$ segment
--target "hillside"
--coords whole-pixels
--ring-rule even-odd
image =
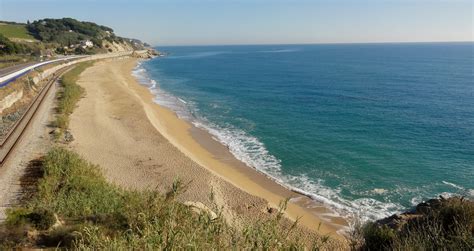
[[[33,40],[34,38],[28,31],[26,27],[27,26],[23,24],[9,23],[0,23],[0,34],[1,34],[10,39],[16,40],[15,39]]]
[[[0,35],[3,37],[0,41],[0,55],[33,56],[43,56],[50,57],[59,54],[91,54],[113,52],[131,50],[141,50],[147,46],[139,40],[120,37],[115,34],[113,29],[108,27],[90,22],[80,21],[71,18],[53,19],[48,18],[29,22],[26,24],[10,22],[0,21]]]
[[[37,39],[45,43],[50,43],[58,46],[59,48],[64,47],[82,48],[88,50],[100,49],[101,48],[114,49],[114,45],[122,45],[121,47],[128,49],[143,49],[143,43],[140,41],[135,39],[133,40],[120,37],[114,34],[114,30],[111,28],[90,22],[83,22],[70,18],[64,18],[60,19],[44,19],[35,21],[26,25],[27,31]]]

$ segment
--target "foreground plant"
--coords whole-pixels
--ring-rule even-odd
[[[0,249],[18,247],[60,247],[83,250],[176,249],[226,249],[230,248],[245,249],[300,249],[305,246],[294,233],[295,224],[286,227],[280,224],[285,203],[275,217],[268,220],[262,220],[241,230],[237,230],[226,224],[220,212],[213,216],[206,211],[196,212],[189,207],[175,200],[183,186],[177,181],[165,196],[153,191],[145,191],[141,192],[124,190],[107,182],[100,172],[98,167],[85,161],[77,154],[61,148],[54,148],[45,157],[41,168],[43,175],[36,184],[37,190],[34,196],[30,196],[24,207],[9,210],[7,222],[0,228]],[[330,247],[326,241],[315,240],[315,247]]]

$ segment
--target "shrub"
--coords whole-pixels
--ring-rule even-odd
[[[2,34],[0,32],[0,55],[4,55],[15,54],[23,53],[25,50],[24,46],[21,44],[20,44],[13,42],[6,37]]]
[[[54,214],[51,210],[42,208],[36,208],[33,210],[30,208],[15,208],[7,211],[8,217],[6,223],[7,225],[12,227],[15,226],[22,226],[30,224],[36,228],[41,230],[45,230],[50,228],[56,221]]]
[[[367,223],[363,228],[363,233],[365,240],[365,248],[368,250],[386,249],[390,247],[394,241],[395,235],[394,231],[388,227],[383,225],[379,226],[374,223]]]
[[[357,245],[353,245],[353,249],[368,250],[377,250],[381,249],[388,250],[474,250],[474,202],[457,197],[447,199],[433,200],[433,204],[429,206],[417,207],[417,212],[405,214],[405,219],[399,219],[397,226],[393,229],[384,224],[371,222],[365,224],[362,228],[362,240],[358,241],[350,240]],[[358,229],[354,229],[352,236],[357,236]],[[363,243],[360,246],[356,243]]]
[[[32,223],[35,227],[36,228],[40,230],[46,230],[50,228],[56,221],[54,214],[51,210],[39,208],[27,215],[28,221]]]
[[[24,208],[15,208],[11,209],[8,209],[7,211],[8,217],[6,221],[6,224],[9,226],[18,226],[25,225],[28,221],[28,215],[32,212],[28,209]]]

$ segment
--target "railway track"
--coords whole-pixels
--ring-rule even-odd
[[[14,152],[15,148],[21,140],[24,133],[28,128],[34,118],[37,111],[45,99],[51,88],[58,79],[67,71],[73,67],[66,67],[56,72],[52,79],[49,80],[47,84],[43,86],[43,87],[39,93],[30,104],[27,109],[18,121],[15,122],[15,123],[0,143],[0,167],[2,167],[8,159],[9,156]]]
[[[9,156],[10,156],[21,139],[24,133],[28,126],[34,118],[36,112],[43,102],[48,93],[52,86],[60,77],[64,73],[74,67],[74,65],[70,65],[72,66],[67,66],[57,71],[52,79],[44,86],[40,92],[31,103],[25,112],[21,117],[12,127],[9,131],[0,142],[0,168],[4,165]],[[133,51],[129,51],[125,52],[120,52],[112,54],[105,54],[92,56],[87,59],[87,61],[92,60],[96,60],[128,56],[132,55]],[[0,87],[5,85],[9,81],[1,83]],[[75,57],[67,59],[67,60],[80,58],[82,57]],[[147,51],[138,51],[138,53],[144,53]],[[5,76],[0,78],[7,78]]]

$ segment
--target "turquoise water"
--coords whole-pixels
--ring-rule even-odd
[[[134,72],[144,84],[148,84],[157,97],[156,102],[175,110],[180,116],[207,130],[230,149],[235,156],[249,165],[271,176],[279,182],[310,195],[313,199],[326,203],[342,214],[355,213],[367,219],[375,219],[409,208],[425,199],[440,195],[460,194],[474,197],[474,43],[427,43],[422,44],[289,45],[164,47],[158,49],[170,55],[142,63]]]

